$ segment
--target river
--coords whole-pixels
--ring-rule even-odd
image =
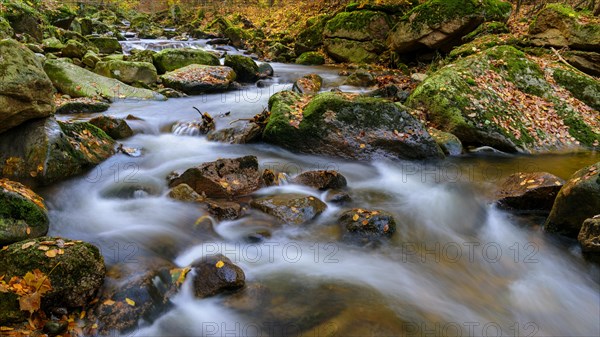
[[[206,254],[221,252],[244,270],[250,300],[234,300],[229,296],[195,299],[188,281],[173,299],[174,307],[152,323],[145,322],[127,336],[532,336],[600,336],[600,271],[597,265],[585,261],[576,241],[550,236],[542,231],[543,215],[517,215],[498,210],[490,201],[500,179],[517,171],[547,171],[567,179],[575,170],[600,160],[599,154],[587,152],[530,156],[475,153],[434,163],[393,161],[359,162],[296,154],[268,144],[234,145],[212,142],[201,136],[180,136],[169,133],[172,123],[199,118],[194,106],[215,116],[217,128],[223,128],[238,119],[251,117],[265,109],[271,93],[290,88],[294,80],[308,73],[319,73],[324,79],[324,91],[340,85],[339,68],[272,64],[276,76],[269,87],[246,86],[238,91],[169,100],[165,102],[118,101],[105,113],[123,118],[131,114],[144,120],[129,121],[138,134],[123,141],[124,146],[142,149],[140,158],[117,154],[82,176],[49,187],[42,192],[49,206],[52,234],[93,242],[101,248],[107,264],[127,263],[135,265],[140,256],[157,256],[185,266]],[[307,226],[279,226],[253,211],[242,219],[215,224],[214,232],[198,230],[193,224],[205,213],[196,205],[178,202],[168,198],[167,174],[219,158],[233,158],[251,154],[257,156],[262,167],[294,174],[311,169],[336,169],[347,178],[354,206],[366,209],[381,209],[394,213],[399,226],[392,240],[376,247],[361,247],[346,243],[336,223],[340,207],[329,202],[327,211]],[[324,200],[326,195],[294,184],[262,189],[257,194],[302,191]],[[258,244],[247,238],[258,231],[269,231],[271,236]],[[90,119],[93,115],[59,116],[63,119]],[[261,301],[254,307],[245,302]]]

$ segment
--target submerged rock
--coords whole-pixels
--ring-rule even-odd
[[[196,95],[208,92],[214,92],[227,90],[236,78],[236,74],[231,68],[224,66],[209,66],[194,64],[164,74],[160,78],[165,86],[185,93],[189,95]]]
[[[600,207],[600,162],[582,169],[573,174],[559,192],[545,225],[545,231],[562,234],[574,238],[578,235],[585,220],[594,216],[599,213]]]
[[[26,121],[32,119],[46,117],[52,114],[54,109],[53,100],[54,89],[50,80],[45,73],[39,60],[28,48],[12,39],[0,40],[0,90],[0,133],[21,124]]]
[[[328,207],[322,201],[312,196],[293,193],[262,197],[252,200],[250,204],[252,207],[277,218],[283,223],[290,224],[300,224],[308,222],[323,212]]]
[[[341,189],[346,187],[347,183],[346,179],[343,175],[336,171],[330,170],[319,170],[315,171],[310,171],[304,172],[291,179],[291,182],[294,183],[308,186],[319,190],[336,189]]]
[[[345,228],[348,237],[352,240],[358,240],[366,242],[378,238],[389,238],[396,232],[396,223],[392,214],[381,210],[373,210],[353,209],[344,212],[338,219],[338,223]]]
[[[600,216],[597,215],[593,218],[586,219],[583,223],[580,231],[577,238],[579,242],[584,253],[596,254],[600,254]]]
[[[204,298],[214,296],[222,293],[233,292],[239,290],[245,286],[245,275],[242,269],[236,265],[228,258],[220,254],[212,256],[206,256],[192,263],[193,277],[193,287],[195,296],[199,298]]]
[[[22,184],[5,179],[0,179],[0,246],[11,244],[15,242],[47,235],[49,221],[47,211],[42,198]]]
[[[564,183],[564,180],[549,173],[543,172],[537,172],[527,173],[521,172],[508,176],[502,183],[498,192],[498,205],[502,208],[520,210],[545,210],[550,211],[557,195]]]
[[[188,185],[201,195],[203,194],[211,198],[228,198],[246,195],[255,191],[261,186],[261,177],[258,168],[258,162],[256,156],[246,156],[241,158],[229,159],[220,159],[216,161],[202,164],[197,167],[190,168],[181,174],[169,180],[169,186],[173,187],[183,183]]]
[[[263,133],[263,140],[282,146],[291,150],[306,153],[322,154],[351,159],[369,160],[385,157],[411,159],[442,158],[443,153],[419,121],[409,114],[403,106],[381,99],[341,93],[321,93],[313,97],[303,96],[290,91],[282,91],[270,97],[269,104],[271,115]]]

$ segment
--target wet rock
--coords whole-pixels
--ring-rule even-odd
[[[485,21],[494,21],[505,22],[510,15],[511,7],[510,3],[494,0],[480,2],[468,1],[458,1],[430,0],[414,8],[400,19],[388,36],[387,43],[392,50],[399,54],[415,53],[419,51],[436,50],[440,49],[447,52],[453,47],[462,43],[462,37],[474,30]]]
[[[220,159],[216,161],[202,164],[196,167],[190,168],[180,175],[170,179],[169,186],[173,187],[185,182],[198,193],[203,194],[211,198],[228,198],[250,194],[255,191],[260,187],[261,179],[260,173],[258,170],[258,162],[256,156],[246,156],[241,158],[229,159]]]
[[[118,118],[111,116],[103,115],[90,119],[89,123],[99,128],[112,138],[116,140],[122,139],[130,137],[134,135],[133,131],[124,119]]]
[[[460,139],[454,135],[450,133],[438,130],[434,128],[427,128],[428,132],[445,154],[449,156],[457,156],[461,155],[463,151],[463,147]]]
[[[262,179],[265,186],[275,186],[279,185],[279,177],[273,171],[269,169],[265,169],[262,174]]]
[[[184,49],[175,49],[167,48],[153,55],[154,64],[159,74],[161,74],[194,64],[212,66],[219,66],[220,62],[218,58],[212,54],[203,50],[182,48]]]
[[[28,272],[38,269],[47,276],[53,288],[42,297],[42,308],[61,307],[71,308],[84,306],[93,298],[103,283],[106,272],[103,259],[97,247],[84,242],[55,237],[41,237],[11,244],[5,249],[0,252],[0,274],[9,279],[14,276],[22,277]],[[6,323],[5,319],[9,314],[10,309],[20,311],[18,301],[4,303],[4,293],[0,293],[1,301],[5,307],[0,314],[0,324]]]
[[[187,202],[194,202],[202,199],[203,198],[188,185],[183,183],[172,188],[172,189],[169,193],[169,197],[176,200]]]
[[[49,116],[53,111],[53,99],[54,89],[50,80],[43,70],[39,60],[28,48],[13,39],[0,40],[0,69],[3,69],[0,73],[0,133],[21,124],[27,120]]]
[[[78,98],[74,99],[65,99],[60,101],[57,106],[55,113],[58,114],[67,114],[90,113],[98,113],[106,111],[110,108],[110,104],[105,102],[87,98]]]
[[[152,63],[113,60],[111,61],[106,61],[98,62],[95,67],[94,72],[103,76],[116,79],[122,82],[129,84],[142,83],[146,85],[155,84],[158,78],[156,69]]]
[[[227,90],[236,78],[236,74],[231,68],[224,66],[208,66],[193,64],[164,74],[160,78],[165,86],[185,93],[189,95],[195,95],[207,92],[215,92]]]
[[[372,74],[369,72],[365,70],[359,70],[353,73],[346,79],[345,84],[353,86],[362,87],[367,87],[372,86],[376,84],[376,82]]]
[[[212,199],[207,201],[208,208],[208,212],[220,221],[225,220],[233,220],[238,218],[242,215],[243,207],[238,203],[225,200],[216,200]]]
[[[87,122],[78,122],[74,123],[58,122],[53,118],[47,118],[28,122],[0,135],[0,170],[4,177],[21,182],[29,186],[36,185],[46,185],[79,174],[103,161],[113,155],[115,151],[115,142],[101,130]],[[22,144],[18,147],[13,145]]]
[[[323,40],[325,52],[333,59],[340,62],[365,63],[375,62],[386,49],[385,44],[385,39],[390,28],[388,16],[384,13],[364,10],[366,11],[342,12],[338,14],[332,19],[327,22],[323,34],[324,40]]]
[[[326,62],[324,58],[320,53],[316,52],[304,52],[297,58],[295,62],[296,64],[307,65],[322,65]]]
[[[101,54],[108,54],[121,53],[123,52],[122,47],[118,40],[114,37],[102,36],[90,36],[86,38],[92,43],[92,44],[96,46]]]
[[[578,235],[585,220],[594,216],[600,211],[600,162],[582,169],[573,174],[564,186],[560,189],[550,214],[545,224],[545,231],[562,234],[574,238]]]
[[[241,82],[254,82],[258,79],[259,69],[257,64],[250,57],[239,55],[226,55],[224,62],[224,65],[233,69],[236,75],[237,80]]]
[[[214,296],[223,293],[234,292],[244,287],[245,283],[245,275],[242,269],[236,265],[228,258],[220,254],[213,256],[206,256],[192,263],[193,277],[193,287],[195,296],[199,298],[204,298]]]
[[[521,172],[509,176],[502,182],[497,195],[499,196],[498,205],[502,208],[520,210],[545,210],[550,211],[554,203],[554,201],[559,191],[565,182],[560,178],[545,172],[539,172],[525,173]]]
[[[346,187],[347,183],[346,179],[343,175],[336,171],[330,170],[319,170],[315,171],[310,171],[304,172],[291,179],[291,182],[296,184],[305,185],[319,190],[336,189],[341,189]]]
[[[269,63],[264,62],[258,65],[258,69],[259,77],[261,78],[265,78],[270,77],[274,75],[274,71],[272,67]]]
[[[344,227],[347,232],[349,238],[353,240],[357,239],[363,241],[380,238],[390,238],[396,232],[396,223],[393,215],[387,212],[379,210],[374,210],[352,209],[343,213],[338,220],[339,224]]]
[[[325,201],[329,203],[342,204],[347,203],[352,201],[352,199],[350,195],[345,191],[341,190],[330,190],[327,194],[325,198]]]
[[[187,97],[187,95],[181,92],[171,88],[161,88],[155,91],[159,92],[158,93],[168,98],[178,98]]]
[[[184,278],[187,270],[178,269],[174,264],[160,258],[151,258],[136,256],[136,264],[119,264],[112,267],[108,270],[106,281],[99,296],[99,300],[91,316],[98,321],[100,335],[107,334],[111,331],[117,331],[126,332],[137,327],[139,320],[144,319],[150,323],[171,306],[170,299],[178,290],[178,278],[171,275],[179,276],[182,272]]]
[[[584,253],[595,254],[600,254],[600,216],[598,214],[593,218],[589,218],[584,221],[580,231],[577,238],[579,242]]]
[[[15,242],[47,235],[49,221],[47,211],[42,198],[22,184],[5,179],[0,179],[0,246],[7,245]]]
[[[530,39],[531,43],[537,46],[561,48],[569,48],[577,50],[600,51],[600,24],[591,18],[587,18],[582,14],[573,10],[570,6],[561,4],[547,4],[536,16],[529,28]]]
[[[67,321],[49,321],[45,323],[42,331],[50,336],[54,336],[59,335],[66,332],[68,328],[69,324]]]
[[[291,224],[300,224],[308,222],[323,212],[327,207],[325,203],[315,197],[301,194],[289,193],[263,197],[252,200],[250,206],[263,212],[279,219],[282,223]]]
[[[259,124],[251,123],[246,123],[229,128],[216,130],[211,132],[207,135],[207,139],[213,141],[223,142],[233,144],[242,144],[251,143],[259,140],[261,136],[263,129]]]
[[[44,69],[54,85],[59,91],[72,97],[101,97],[113,101],[124,98],[130,99],[149,100],[166,100],[165,97],[150,90],[131,87],[117,80],[102,76],[64,61],[48,59],[44,65]]]
[[[329,155],[337,157],[364,160],[370,160],[383,157],[410,159],[443,158],[443,153],[419,121],[410,115],[404,107],[386,100],[332,92],[321,93],[309,99],[290,91],[282,91],[271,96],[269,103],[271,115],[263,133],[263,140],[298,152]]]
[[[305,94],[312,95],[317,93],[321,90],[323,80],[322,77],[317,74],[307,74],[293,83],[292,91],[296,92],[300,94]]]

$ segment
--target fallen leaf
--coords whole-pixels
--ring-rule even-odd
[[[46,251],[45,255],[50,258],[54,258],[57,254],[57,250],[53,250],[55,249]]]
[[[132,300],[128,298],[125,298],[126,303],[131,306],[135,306],[135,301]]]
[[[22,245],[21,248],[22,249],[26,249],[34,245],[36,243],[33,241],[29,242],[28,242]]]
[[[108,299],[104,301],[103,304],[109,306],[111,306],[115,304],[115,301],[110,299]]]
[[[352,219],[353,221],[357,221],[359,219],[359,215],[358,214],[354,214],[353,218]]]
[[[40,245],[38,248],[38,250],[44,251],[48,251],[49,249],[49,247],[44,245]]]
[[[215,267],[220,269],[221,268],[224,266],[224,262],[220,260],[216,263]]]

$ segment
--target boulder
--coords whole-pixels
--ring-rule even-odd
[[[42,30],[44,19],[38,11],[23,1],[3,1],[1,6],[3,6],[1,15],[10,23],[10,25],[16,34],[26,34],[32,37],[38,42],[43,39],[43,32]]]
[[[593,218],[586,219],[583,223],[577,238],[579,242],[584,253],[593,254],[600,254],[600,216],[596,216]]]
[[[88,98],[83,98],[67,99],[61,98],[57,103],[56,114],[66,114],[89,113],[98,113],[106,111],[110,108],[110,104],[103,101],[100,101]]]
[[[193,277],[193,290],[196,297],[201,298],[211,297],[223,293],[229,293],[234,292],[243,288],[245,284],[245,275],[242,269],[236,265],[228,258],[220,254],[212,256],[206,256],[192,263]]]
[[[374,210],[352,209],[342,213],[337,222],[346,230],[346,237],[353,240],[357,239],[361,241],[368,242],[369,240],[383,238],[390,238],[396,232],[396,223],[393,215],[387,212],[379,210]]]
[[[153,63],[153,55],[157,53],[156,52],[152,50],[147,49],[143,50],[133,49],[129,52],[132,54],[127,57],[127,61],[140,62],[144,62]]]
[[[304,52],[297,58],[295,62],[296,64],[307,65],[322,65],[326,62],[324,58],[320,53],[316,52]]]
[[[268,63],[264,62],[258,65],[259,78],[265,78],[270,77],[274,75],[274,70],[272,66]]]
[[[255,82],[258,78],[259,70],[258,66],[254,60],[249,57],[240,55],[226,55],[224,62],[225,66],[232,68],[236,75],[236,79],[241,82]]]
[[[430,126],[458,137],[464,146],[489,146],[504,152],[542,152],[554,149],[572,148],[579,145],[594,146],[600,139],[600,128],[596,122],[600,117],[597,106],[600,83],[580,73],[556,64],[548,65],[543,69],[520,51],[510,46],[497,46],[458,60],[434,73],[422,82],[412,93],[406,102],[407,106],[421,112],[426,117]],[[545,74],[552,74],[560,86],[550,83]],[[568,95],[580,98],[586,104],[576,104]],[[558,89],[561,94],[560,99],[555,93]]]
[[[115,79],[108,78],[61,60],[55,60],[47,59],[44,65],[44,69],[50,79],[56,88],[61,92],[75,98],[77,97],[104,98],[113,101],[120,99],[159,100],[166,100],[165,97],[150,90],[132,87],[121,82]]]
[[[600,53],[595,52],[577,51],[569,51],[562,54],[566,61],[575,67],[580,70],[590,75],[598,77],[600,76]]]
[[[165,86],[186,93],[184,94],[195,95],[210,92],[215,92],[227,90],[236,78],[236,74],[230,67],[222,66],[208,66],[195,64],[191,64],[182,68],[167,73],[159,77]]]
[[[368,71],[364,70],[359,70],[349,75],[344,84],[348,85],[360,87],[367,87],[375,85],[376,83],[374,76]]]
[[[306,94],[313,95],[318,93],[321,89],[323,80],[322,77],[317,74],[308,74],[299,79],[295,81],[292,87],[292,91],[301,94]]]
[[[323,31],[325,30],[325,26],[327,22],[332,16],[327,14],[322,14],[307,20],[307,27],[300,31],[296,38],[294,49],[296,54],[300,55],[303,53],[311,51],[315,51],[323,45]]]
[[[22,184],[5,179],[0,179],[0,246],[8,245],[15,242],[47,235],[49,221],[47,211],[42,198]]]
[[[220,61],[216,56],[206,51],[195,49],[177,49],[167,48],[153,55],[154,64],[159,74],[163,74],[166,72],[175,70],[193,64],[213,66],[220,66]]]
[[[256,156],[248,156],[244,157],[231,159],[220,159],[216,161],[202,164],[200,166],[189,168],[181,174],[170,179],[169,186],[174,187],[180,184],[184,183],[190,186],[199,194],[212,198],[230,198],[240,196],[247,195],[255,191],[260,187],[261,181],[261,176],[258,170],[258,162]]]
[[[110,116],[102,115],[89,120],[89,123],[97,127],[106,133],[107,135],[116,140],[127,138],[133,136],[134,132],[124,119],[114,117]]]
[[[50,37],[50,38],[45,39],[42,41],[42,45],[45,52],[48,53],[58,52],[62,50],[65,46],[58,38],[54,37]]]
[[[565,182],[560,178],[545,172],[533,172],[529,173],[523,172],[510,175],[501,184],[497,194],[498,198],[498,205],[502,208],[520,210],[541,210],[550,211],[554,203],[554,201],[559,191]]]
[[[336,157],[364,160],[371,160],[384,157],[410,159],[443,158],[443,153],[419,121],[412,117],[403,106],[383,99],[363,97],[351,94],[327,92],[312,97],[300,95],[291,91],[282,91],[270,97],[269,104],[271,115],[263,133],[263,140],[298,152],[329,155]]]
[[[171,198],[179,201],[188,202],[195,202],[202,199],[202,198],[193,188],[186,184],[182,183],[172,188],[168,195]]]
[[[250,206],[272,216],[276,217],[280,221],[285,224],[293,224],[297,225],[305,223],[311,220],[323,212],[328,207],[322,201],[312,196],[293,193],[262,197],[252,200]]]
[[[152,63],[113,60],[111,61],[102,61],[97,63],[95,67],[94,72],[103,76],[116,79],[122,82],[129,84],[142,83],[146,85],[150,85],[155,84],[158,78],[156,69]]]
[[[242,214],[243,210],[242,206],[239,203],[226,200],[218,200],[213,199],[205,201],[208,207],[208,212],[218,220],[220,221],[227,220],[234,220],[240,218]]]
[[[103,283],[106,271],[103,258],[98,248],[88,243],[57,237],[41,237],[10,244],[7,248],[0,251],[0,274],[9,279],[14,276],[23,277],[29,272],[39,270],[50,280],[51,290],[43,295],[41,299],[42,308],[52,308],[61,307],[70,308],[81,307],[87,304],[92,300]],[[15,299],[8,301],[2,298],[1,304],[4,308],[0,313],[0,325],[10,321],[27,321],[26,311],[19,312],[19,302]],[[0,297],[4,297],[10,294],[0,293]]]
[[[87,49],[85,45],[82,43],[76,40],[69,40],[65,45],[61,51],[61,55],[64,57],[69,58],[73,58],[82,59],[85,55],[87,53]]]
[[[14,32],[8,21],[2,16],[0,16],[0,39],[8,39],[13,37],[14,33]]]
[[[118,40],[114,37],[100,36],[88,36],[87,39],[94,45],[98,48],[99,53],[104,54],[108,54],[121,53],[123,52],[122,47]]]
[[[585,16],[575,11],[567,5],[556,3],[551,4],[547,4],[536,16],[531,24],[529,29],[530,41],[533,45],[547,47],[564,48],[568,48],[576,50],[600,51],[600,24],[594,18]]]
[[[53,100],[54,89],[50,80],[44,72],[39,59],[25,46],[12,39],[0,40],[0,87],[0,133],[21,124],[27,120],[46,117],[54,112]]]
[[[579,234],[583,223],[586,219],[594,217],[600,211],[600,162],[582,169],[573,174],[559,192],[557,196],[549,216],[546,221],[545,226],[545,230],[549,232],[562,234],[574,238]]]
[[[445,155],[450,156],[457,156],[461,155],[463,151],[463,147],[460,139],[454,135],[450,133],[438,130],[434,128],[428,128],[427,130],[432,137],[436,143],[441,148]]]
[[[347,187],[347,181],[345,177],[337,171],[329,170],[317,170],[315,171],[310,171],[304,172],[294,177],[290,182],[297,184],[304,185],[320,190],[337,189],[341,189]]]
[[[89,50],[90,51],[87,51],[82,60],[83,64],[91,69],[94,69],[97,63],[101,61],[100,57],[93,51]]]
[[[251,143],[259,140],[261,136],[263,131],[263,127],[255,123],[250,122],[242,124],[238,123],[236,126],[229,128],[215,130],[208,133],[207,138],[208,140],[213,141],[223,142],[233,144],[242,144]]]
[[[101,130],[86,122],[69,123],[63,122],[58,122],[53,118],[47,118],[27,122],[0,135],[0,171],[4,177],[30,185],[47,185],[81,173],[113,155],[115,142]]]
[[[390,33],[387,39],[387,44],[389,48],[399,54],[407,54],[425,50],[441,50],[447,52],[453,47],[462,43],[462,37],[476,29],[481,24],[486,21],[493,21],[506,22],[511,12],[511,5],[507,2],[496,0],[454,0],[450,1],[444,0],[429,0],[414,8],[402,17]]]

